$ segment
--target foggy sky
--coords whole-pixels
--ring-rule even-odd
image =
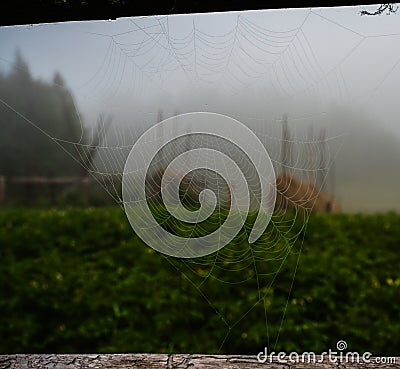
[[[398,118],[398,99],[400,87],[400,14],[369,17],[360,15],[360,10],[377,8],[369,7],[324,8],[236,12],[209,14],[126,18],[115,21],[76,22],[0,28],[0,71],[8,72],[18,48],[26,59],[35,77],[50,81],[55,71],[60,72],[73,92],[83,123],[91,126],[101,112],[114,116],[109,139],[109,145],[129,145],[145,129],[156,122],[159,110],[163,110],[164,118],[177,112],[208,111],[223,113],[243,121],[261,137],[273,136],[279,139],[279,126],[283,113],[288,115],[293,139],[304,140],[306,131],[310,125],[327,127],[327,137],[342,135],[334,142],[333,151],[337,156],[335,194],[346,211],[381,211],[400,208],[400,197],[396,187],[400,177],[400,122]]]

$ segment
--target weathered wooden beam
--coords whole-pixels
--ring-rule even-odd
[[[0,355],[0,368],[6,368],[10,369],[19,368],[29,369],[34,368],[71,369],[101,368],[116,369],[209,369],[259,369],[264,367],[270,369],[332,369],[336,368],[359,369],[365,369],[380,368],[378,369],[400,368],[400,357],[392,358],[396,363],[377,363],[374,357],[370,357],[370,363],[340,363],[339,361],[335,363],[327,359],[320,363],[292,363],[288,361],[287,363],[278,362],[275,356],[272,363],[262,363],[258,362],[256,355],[252,356],[232,355],[208,355],[186,354],[66,354],[61,354],[57,355],[47,354],[18,354],[16,355]]]

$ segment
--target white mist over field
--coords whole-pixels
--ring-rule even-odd
[[[225,114],[242,122],[254,131],[265,145],[278,169],[281,158],[282,134],[282,119],[286,114],[290,138],[294,148],[293,169],[300,177],[311,161],[319,160],[320,146],[307,144],[310,140],[316,142],[324,127],[327,143],[326,154],[329,167],[325,187],[339,202],[344,212],[400,210],[400,195],[398,189],[400,178],[400,125],[397,102],[400,90],[400,14],[384,15],[377,17],[360,16],[360,10],[376,8],[364,7],[294,9],[238,12],[215,14],[125,18],[114,21],[76,22],[0,28],[0,72],[6,74],[11,70],[17,49],[21,52],[35,78],[51,81],[55,72],[60,72],[73,94],[83,125],[93,127],[100,113],[109,114],[113,118],[104,143],[107,147],[97,160],[100,169],[122,173],[127,152],[141,134],[161,119],[180,113],[203,111]]]

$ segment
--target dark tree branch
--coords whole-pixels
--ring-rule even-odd
[[[392,13],[396,13],[398,9],[398,6],[394,7],[394,4],[390,3],[387,4],[381,4],[377,10],[373,12],[371,12],[364,10],[360,11],[361,15],[372,15],[370,16],[380,15],[386,11],[388,12],[385,14],[389,15]]]

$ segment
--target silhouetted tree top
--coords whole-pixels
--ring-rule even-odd
[[[55,72],[53,79],[53,83],[58,86],[63,87],[65,86],[65,82],[63,78],[59,72],[57,72],[59,71]]]
[[[29,67],[27,63],[22,56],[22,55],[19,49],[18,49],[15,54],[15,60],[12,68],[11,77],[17,79],[21,82],[27,83],[32,81],[31,75]]]

